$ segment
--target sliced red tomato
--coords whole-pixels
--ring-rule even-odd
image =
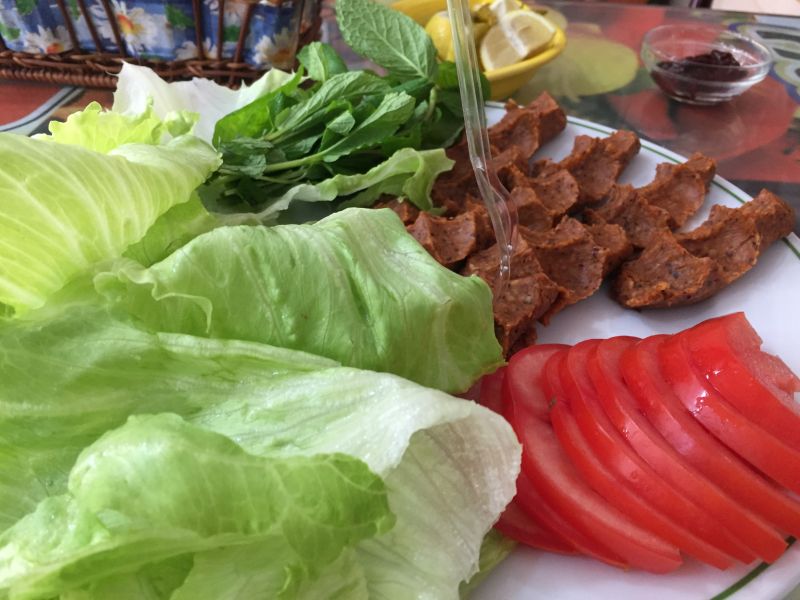
[[[659,347],[668,336],[662,335],[647,338],[630,347],[623,355],[620,362],[620,368],[626,384],[639,409],[645,414],[648,420],[683,458],[743,505],[781,530],[800,537],[800,505],[772,483],[761,476],[700,425],[684,407],[662,376],[657,353]]]
[[[748,419],[723,398],[710,383],[697,373],[691,362],[681,336],[672,336],[659,344],[657,351],[663,375],[687,410],[709,431],[730,448],[765,474],[795,493],[800,493],[800,453]]]
[[[502,389],[505,378],[506,367],[501,367],[494,372],[483,376],[475,386],[471,390],[469,399],[475,400],[480,404],[499,414],[504,414]]]
[[[542,390],[542,375],[546,361],[564,347],[552,345],[541,345],[528,348],[511,358],[507,374],[509,418],[523,445],[523,470],[542,498],[554,512],[587,537],[605,546],[630,566],[657,573],[671,572],[681,564],[680,555],[676,548],[646,530],[639,527],[589,487],[563,450],[547,418],[549,401]],[[607,553],[596,557],[612,564]]]
[[[720,564],[730,556],[749,564],[756,555],[722,528],[711,513],[687,498],[664,481],[630,446],[612,424],[600,405],[597,395],[588,373],[588,364],[600,340],[588,340],[571,348],[560,366],[561,381],[576,421],[591,450],[616,478],[619,483],[634,491],[656,511],[672,525],[671,539],[679,539],[678,547],[708,564]],[[663,534],[663,523],[654,519],[646,523],[649,528]]]
[[[625,568],[626,566],[622,559],[612,553],[607,547],[593,539],[586,536],[576,529],[559,515],[541,496],[534,485],[524,472],[520,472],[517,482],[517,495],[515,499],[523,510],[530,515],[545,528],[557,534],[569,545],[575,548],[578,553],[593,557],[620,568]]]
[[[506,508],[495,525],[495,528],[511,539],[535,548],[541,549],[556,553],[573,555],[578,553],[574,546],[555,533],[543,526],[514,499]]]
[[[743,507],[680,456],[639,410],[622,376],[620,365],[622,354],[639,340],[628,337],[615,337],[599,343],[588,363],[588,372],[603,410],[618,431],[659,476],[694,503],[706,510],[740,542],[751,549],[757,556],[768,562],[774,562],[788,546],[777,531],[762,519]]]
[[[800,380],[780,359],[761,351],[762,341],[743,314],[738,313],[708,320],[680,334],[694,366],[730,404],[746,417],[788,445],[800,451],[800,405],[794,399],[794,392],[800,391]]]
[[[584,477],[588,484],[614,506],[622,511],[638,525],[702,561],[721,569],[729,568],[734,563],[732,558],[699,539],[684,528],[670,520],[644,500],[639,493],[620,483],[619,479],[609,470],[586,440],[575,419],[560,381],[559,371],[565,357],[557,354],[547,366],[548,389],[556,398],[556,403],[551,412],[551,418],[554,429],[566,453]]]

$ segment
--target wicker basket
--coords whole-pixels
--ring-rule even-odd
[[[164,2],[149,0],[50,0],[0,0],[0,78],[22,79],[90,87],[113,88],[123,61],[149,66],[167,80],[188,79],[195,76],[210,78],[231,86],[257,78],[269,67],[292,68],[297,48],[319,37],[321,0],[175,0]]]

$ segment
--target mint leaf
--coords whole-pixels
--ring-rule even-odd
[[[385,96],[380,104],[373,113],[369,116],[343,139],[326,150],[324,160],[328,162],[333,162],[342,156],[358,150],[378,145],[387,137],[393,134],[404,123],[413,115],[415,102],[413,98],[405,93],[392,93]]]
[[[446,61],[439,64],[435,82],[438,87],[443,90],[453,90],[458,91],[459,87],[456,66],[453,62]],[[489,100],[491,92],[490,89],[490,83],[483,73],[480,73],[480,82],[482,94],[484,100]]]
[[[355,124],[355,120],[353,116],[350,112],[343,112],[326,126],[326,128],[341,135],[345,135],[350,132]]]
[[[316,81],[323,82],[327,80],[332,76],[337,74],[346,73],[348,70],[344,62],[334,48],[328,44],[320,42],[312,42],[311,44],[304,46],[298,55],[298,59],[307,71],[310,78]]]
[[[322,111],[326,111],[333,102],[345,102],[351,100],[356,100],[367,94],[386,94],[390,88],[388,82],[373,74],[362,71],[355,71],[335,75],[323,83],[317,91],[305,102],[296,106],[295,108],[280,125],[280,133],[292,131],[304,125]],[[275,137],[280,137],[276,133]]]
[[[259,137],[274,128],[276,116],[286,108],[288,97],[293,94],[302,80],[302,69],[299,69],[292,78],[280,87],[233,112],[218,121],[215,127],[213,138],[215,146],[238,137]]]
[[[427,79],[434,79],[437,70],[436,51],[432,41],[424,29],[409,17],[399,12],[375,3],[370,0],[339,0],[336,4],[337,18],[342,35],[347,45],[360,55],[387,69],[391,74],[403,78],[421,77]]]

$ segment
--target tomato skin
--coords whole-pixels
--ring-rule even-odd
[[[578,550],[570,543],[530,512],[520,503],[519,488],[517,495],[507,506],[494,527],[511,539],[529,546],[552,552],[564,554],[578,554]],[[501,415],[505,413],[503,388],[505,387],[506,371],[507,367],[503,366],[492,373],[484,376],[462,397],[472,400]],[[526,481],[524,474],[520,473],[517,479]]]
[[[722,564],[731,557],[747,563],[755,559],[754,553],[732,537],[717,523],[712,515],[670,486],[635,452],[614,427],[601,407],[588,373],[588,363],[600,341],[589,340],[576,345],[569,351],[560,367],[560,377],[576,421],[589,446],[610,472],[614,474],[618,482],[634,491],[672,525],[671,539],[680,539],[679,548],[709,564]],[[663,535],[663,521],[654,519],[646,524],[651,528],[659,527],[659,533]]]
[[[556,553],[572,555],[579,554],[574,546],[542,525],[530,514],[523,508],[515,498],[508,505],[495,526],[500,532],[514,540],[532,547]]]
[[[479,384],[475,386],[476,390],[471,390],[470,396],[474,395],[476,397],[469,397],[483,406],[501,415],[504,415],[504,410],[502,389],[504,384],[507,367],[503,366],[492,373],[485,375],[479,380]]]
[[[658,348],[658,356],[663,375],[687,410],[709,431],[730,448],[766,475],[793,492],[800,493],[800,453],[746,418],[723,398],[710,383],[697,373],[686,350],[681,336],[673,336],[661,342]]]
[[[543,499],[532,482],[523,471],[518,478],[517,485],[517,495],[515,499],[523,510],[536,518],[541,525],[564,539],[565,543],[575,548],[577,552],[619,568],[626,568],[627,566],[621,559],[601,543],[584,535],[565,520]]]
[[[696,504],[709,511],[717,522],[723,526],[740,542],[748,547],[759,557],[768,562],[773,562],[786,550],[787,544],[778,532],[762,519],[746,509],[708,479],[682,458],[651,424],[639,410],[622,376],[620,365],[622,355],[632,346],[638,342],[637,338],[618,337],[605,340],[598,344],[588,363],[588,372],[604,411],[619,432],[642,458],[669,484]]]
[[[595,450],[588,443],[580,428],[570,407],[571,400],[567,400],[559,373],[565,357],[557,354],[548,364],[547,373],[548,390],[557,398],[555,405],[551,412],[553,427],[566,453],[591,487],[615,507],[621,510],[639,526],[649,531],[675,546],[676,550],[683,549],[702,561],[724,570],[733,564],[733,559],[705,543],[655,509],[637,493],[624,484],[611,472]]]
[[[741,312],[705,321],[679,334],[694,366],[736,410],[786,444],[800,451],[800,404],[794,401],[793,392],[800,390],[800,379],[779,359],[760,350],[761,339]]]
[[[542,391],[541,382],[546,360],[564,348],[552,345],[532,346],[511,358],[507,375],[511,423],[523,444],[523,470],[543,499],[557,514],[584,535],[599,542],[621,557],[630,566],[657,573],[669,572],[681,565],[680,555],[674,547],[632,523],[627,517],[607,502],[589,487],[563,451],[548,419],[548,400]]]
[[[796,537],[800,535],[800,503],[792,499],[773,484],[760,475],[700,425],[684,407],[664,379],[659,365],[658,348],[668,336],[660,335],[647,338],[630,347],[622,356],[620,366],[625,382],[639,408],[672,446],[688,462],[727,492],[740,503],[779,529]]]

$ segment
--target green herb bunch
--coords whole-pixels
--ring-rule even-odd
[[[214,132],[214,143],[223,154],[223,165],[210,186],[219,204],[258,207],[300,184],[315,184],[335,176],[361,174],[385,162],[398,150],[409,147],[418,150],[448,147],[457,139],[464,125],[455,66],[452,62],[438,62],[434,45],[424,29],[407,16],[368,0],[337,0],[337,17],[343,39],[352,50],[385,70],[385,76],[366,70],[350,71],[334,48],[324,43],[315,42],[303,48],[298,56],[301,66],[297,73],[282,86],[219,121]],[[373,192],[391,193],[393,184],[389,181]]]

